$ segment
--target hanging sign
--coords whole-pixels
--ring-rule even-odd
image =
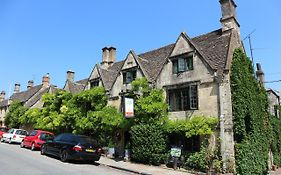
[[[134,100],[133,98],[129,98],[125,97],[125,116],[126,118],[130,118],[134,117]]]

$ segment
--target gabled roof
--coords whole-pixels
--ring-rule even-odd
[[[222,73],[225,68],[227,60],[228,52],[229,44],[230,46],[231,33],[227,33],[223,34],[221,29],[208,33],[191,39],[193,42],[197,44],[197,46],[199,46],[200,51],[204,53],[206,61],[210,64],[212,68],[218,70],[218,72]]]
[[[87,85],[88,79],[82,79],[84,80],[80,80],[75,82],[67,81],[66,83],[68,84],[69,92],[75,94],[80,92],[84,90],[85,86]]]
[[[9,100],[7,99],[4,100],[0,102],[0,107],[7,107],[9,104]]]
[[[24,102],[24,103],[28,100],[41,89],[43,85],[41,84],[42,85],[38,85],[31,88],[25,91],[19,92],[20,93],[15,93],[9,98],[13,101],[17,101]]]
[[[181,34],[192,44],[205,61],[210,67],[212,69],[220,74],[225,70],[227,61],[231,38],[231,32],[227,33],[223,33],[221,28],[219,29],[206,34],[205,34],[192,38],[190,38],[184,33]],[[138,63],[143,72],[150,82],[155,83],[164,65],[167,61],[169,57],[175,46],[175,42],[171,44],[167,45],[157,49],[143,53],[138,55],[137,60]],[[107,69],[99,68],[99,72],[103,83],[106,90],[110,90],[112,87],[125,61],[121,61],[115,63]]]
[[[120,61],[115,63],[114,64],[107,69],[107,70],[102,68],[99,66],[98,68],[102,81],[103,84],[105,89],[108,90],[110,90],[112,87],[124,63],[124,61]]]

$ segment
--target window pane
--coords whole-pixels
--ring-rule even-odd
[[[182,94],[183,108],[184,110],[188,110],[189,108],[188,100],[189,98],[188,93],[189,95],[189,88],[184,89],[182,90]]]
[[[178,72],[182,72],[186,71],[186,64],[185,59],[181,58],[179,58],[178,61]]]
[[[197,86],[195,85],[191,86],[190,87],[190,109],[197,109],[198,107],[198,103],[197,90]]]
[[[186,59],[187,69],[188,70],[193,70],[193,57],[189,57]]]
[[[178,61],[174,61],[172,62],[173,64],[173,74],[177,74],[178,72]]]
[[[132,82],[133,80],[133,76],[132,72],[127,72],[126,75],[126,84],[128,84]]]

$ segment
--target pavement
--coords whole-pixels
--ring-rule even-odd
[[[195,175],[193,174],[192,174],[183,169],[178,170],[174,170],[170,168],[168,168],[164,166],[153,166],[141,164],[134,163],[122,160],[117,160],[102,156],[98,162],[99,163],[106,166],[117,169],[133,173],[137,174],[146,175]]]
[[[281,167],[278,168],[278,169],[274,171],[271,171],[267,174],[270,175],[281,175]]]

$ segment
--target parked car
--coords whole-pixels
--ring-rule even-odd
[[[46,142],[44,141],[50,140],[54,138],[54,134],[50,132],[39,130],[34,130],[27,136],[23,139],[20,146],[23,148],[24,147],[31,148],[32,152],[33,151],[37,149],[41,149],[42,144]]]
[[[4,133],[1,139],[1,142],[16,143],[21,143],[24,138],[28,135],[28,132],[22,129],[15,129],[14,128],[10,129],[7,133]]]
[[[8,131],[8,128],[2,127],[0,127],[0,138],[2,138],[2,135]]]
[[[46,154],[55,156],[60,158],[61,161],[64,162],[71,160],[81,160],[88,161],[92,162],[97,161],[100,159],[102,149],[98,146],[96,141],[93,139],[89,137],[82,135],[77,135],[68,133],[64,133],[59,135],[52,140],[47,141],[42,145],[41,150],[41,154],[44,155]]]

